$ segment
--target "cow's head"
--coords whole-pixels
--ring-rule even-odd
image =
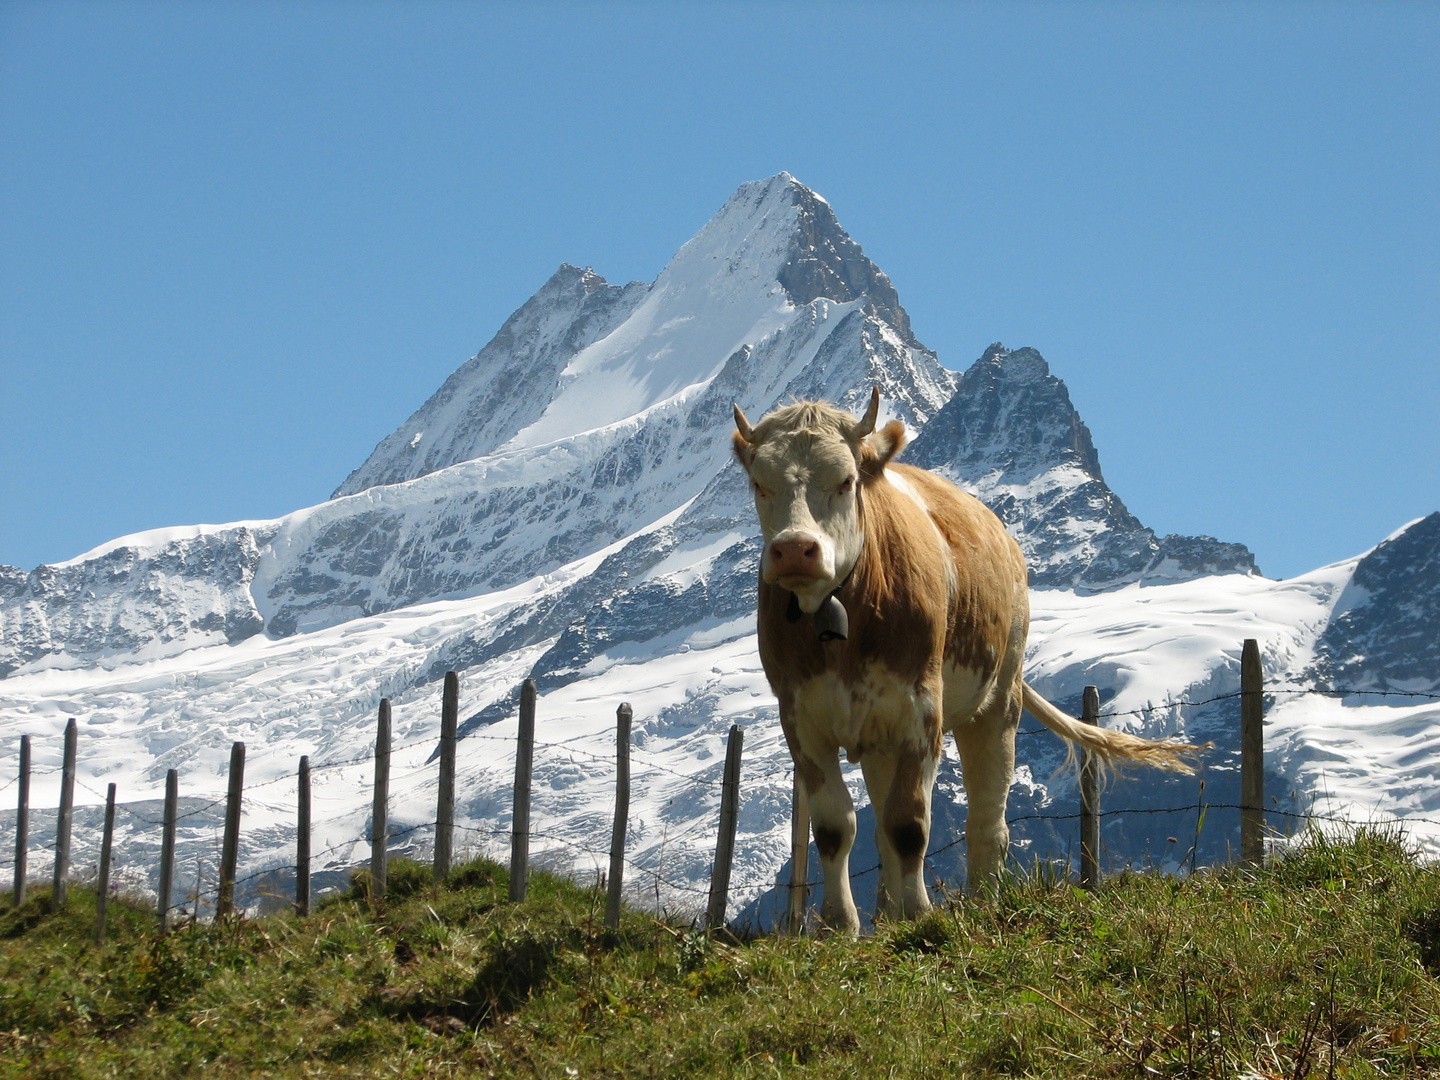
[[[905,442],[904,424],[894,420],[875,433],[880,391],[875,387],[865,417],[860,420],[824,402],[799,402],[774,410],[752,427],[737,404],[735,411],[734,452],[748,474],[765,541],[761,570],[765,581],[794,592],[803,611],[812,614],[849,575],[864,544],[863,488],[876,479]]]

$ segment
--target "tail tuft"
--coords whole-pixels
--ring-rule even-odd
[[[1096,754],[1107,769],[1116,769],[1132,763],[1184,774],[1194,774],[1200,755],[1214,744],[1189,744],[1177,739],[1150,740],[1078,721],[1068,716],[1042,697],[1027,683],[1023,683],[1022,699],[1024,708],[1051,730],[1063,738]]]

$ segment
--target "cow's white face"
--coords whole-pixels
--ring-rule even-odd
[[[823,402],[798,402],[773,411],[752,427],[736,405],[735,454],[747,471],[765,541],[761,569],[765,582],[794,592],[803,611],[814,615],[829,594],[847,578],[860,555],[864,542],[859,490],[866,477],[873,479],[904,443],[904,426],[893,420],[880,434],[873,435],[879,408],[878,388],[874,389],[866,416],[860,420]]]
[[[799,431],[776,434],[755,448],[747,469],[765,543],[761,567],[763,580],[794,592],[803,611],[813,614],[831,591],[837,588],[853,567],[864,543],[858,503],[859,452],[836,432]]]

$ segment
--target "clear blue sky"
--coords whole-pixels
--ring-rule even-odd
[[[842,223],[893,280],[920,336],[950,368],[966,368],[991,341],[1040,349],[1094,433],[1107,478],[1136,515],[1159,532],[1205,533],[1251,545],[1266,573],[1286,577],[1361,551],[1440,500],[1440,4],[651,4],[73,3],[0,0],[0,561],[25,566],[68,558],[119,534],[168,525],[270,517],[320,501],[563,261],[591,266],[611,280],[650,279],[740,183],[786,169],[831,200]]]

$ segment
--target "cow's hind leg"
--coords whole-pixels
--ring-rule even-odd
[[[895,765],[893,756],[872,749],[862,756],[861,765],[874,816],[874,839],[880,863],[876,894],[875,909],[876,914],[891,914],[891,883],[887,878],[896,864],[884,828],[885,802],[893,780]]]
[[[955,724],[952,728],[960,756],[968,806],[966,833],[968,874],[967,886],[973,892],[992,883],[1002,868],[1008,850],[1009,832],[1005,817],[1008,794],[1014,776],[1015,736],[1021,713],[1020,683],[1016,681],[1011,693],[999,694],[970,720]]]
[[[824,882],[821,916],[824,923],[835,930],[858,935],[860,924],[849,881],[849,856],[856,833],[856,819],[853,802],[840,769],[838,754],[834,754],[817,763],[807,755],[801,761],[801,775],[807,791],[814,838],[820,859]]]
[[[862,766],[876,814],[875,839],[881,862],[877,907],[891,918],[912,918],[931,907],[923,876],[925,855],[930,835],[931,801],[937,765],[935,757],[912,749],[886,752],[867,750],[862,759]]]

